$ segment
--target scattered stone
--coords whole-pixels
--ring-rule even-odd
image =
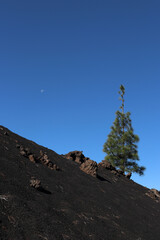
[[[49,159],[47,154],[44,154],[43,157],[44,160],[48,160]]]
[[[35,178],[33,176],[30,181],[30,186],[41,192],[42,192],[46,194],[51,194],[51,192],[43,188],[41,184],[41,181],[37,179],[33,179]]]
[[[20,150],[23,151],[24,149],[24,148],[21,144],[20,146]]]
[[[9,195],[0,195],[0,200],[8,201]]]
[[[36,162],[40,162],[44,165],[46,165],[49,169],[53,170],[57,170],[57,171],[61,169],[55,164],[51,162],[47,154],[45,152],[44,154],[42,150],[40,150],[40,155],[41,156],[37,157],[33,154],[31,152],[29,148],[25,148],[21,145],[18,145],[17,143],[16,147],[20,149],[20,154],[25,157],[27,157],[30,161],[34,163]]]
[[[32,154],[28,156],[29,160],[34,163],[36,162],[35,159],[34,155]]]
[[[4,132],[4,135],[9,136],[8,132]]]
[[[59,171],[60,169],[57,165],[52,163],[53,162],[49,162],[48,166],[47,164],[48,168],[50,168],[51,170],[55,170]]]
[[[55,164],[53,164],[52,169],[58,171],[61,169]]]
[[[25,151],[23,150],[21,150],[20,153],[21,155],[27,157],[27,155]]]
[[[39,159],[43,164],[47,165],[50,161],[48,155],[46,154],[41,155],[41,152],[40,155]]]
[[[40,150],[40,156],[43,156],[43,152],[44,151]]]
[[[27,155],[31,155],[32,154],[29,148],[26,148],[24,149]]]
[[[41,187],[41,181],[37,179],[32,178],[30,181],[30,186],[36,189],[40,189]]]
[[[51,160],[47,159],[43,162],[44,165],[48,165],[52,163],[49,161]]]
[[[49,158],[47,154],[45,154],[39,159],[42,161],[44,165],[48,165],[50,162]]]
[[[30,154],[31,156],[32,154],[29,148],[24,148],[22,145],[16,144],[16,147],[20,149],[20,153],[21,155],[29,158]]]
[[[42,164],[46,165],[49,169],[53,170],[57,170],[57,171],[61,169],[55,164],[51,162],[47,154],[45,152],[44,154],[42,150],[40,150],[40,157],[38,157],[38,161],[39,159],[41,163],[42,161]]]
[[[96,177],[97,175],[97,173],[98,167],[96,162],[89,159],[89,160],[86,161],[80,165],[80,169],[86,173],[92,175],[90,176]]]

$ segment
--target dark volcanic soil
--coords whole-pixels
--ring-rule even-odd
[[[122,175],[115,175],[109,170],[99,167],[98,170],[98,178],[90,176],[79,169],[79,164],[63,157],[48,149],[38,145],[15,134],[1,126],[0,129],[0,240],[88,240],[153,240],[160,239],[160,203],[158,199],[153,199],[147,195],[149,189],[135,183]]]

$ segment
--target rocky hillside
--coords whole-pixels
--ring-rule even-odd
[[[126,176],[120,171],[118,171],[108,163],[103,161],[99,164],[84,156],[82,152],[76,151],[63,155],[59,155],[53,151],[36,144],[15,134],[4,127],[0,125],[0,239],[3,240],[123,240],[154,240],[159,239],[160,233],[159,223],[160,221],[160,209],[159,192],[155,190],[151,190],[137,184],[130,179],[130,176]]]

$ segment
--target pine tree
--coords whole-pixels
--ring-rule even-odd
[[[132,123],[130,117],[130,112],[124,113],[124,99],[125,89],[123,85],[122,86],[121,84],[119,93],[120,95],[120,99],[122,103],[120,107],[121,111],[117,111],[115,121],[113,122],[113,126],[111,126],[111,131],[106,142],[105,142],[103,150],[108,155],[104,158],[108,161],[114,166],[121,170],[125,173],[126,172],[130,172],[130,173],[134,172],[140,174],[138,175],[143,175],[145,169],[146,168],[142,166],[140,167],[137,162],[139,159],[137,147],[137,142],[138,144],[139,139],[138,135],[134,134],[134,129],[133,131]]]

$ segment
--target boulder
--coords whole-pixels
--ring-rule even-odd
[[[28,156],[29,160],[34,163],[36,162],[35,159],[34,155],[32,154]]]
[[[63,157],[71,160],[76,162],[80,164],[84,163],[84,162],[90,158],[86,157],[85,157],[82,151],[79,151],[75,150],[77,151],[72,151],[64,155],[62,155]]]
[[[63,155],[64,157],[71,160],[76,162],[80,164],[82,164],[84,161],[85,156],[83,155],[82,151],[72,151],[67,154]]]
[[[32,178],[30,181],[30,186],[36,189],[40,189],[41,187],[41,181],[37,179]]]
[[[98,167],[96,162],[89,159],[89,160],[86,161],[80,165],[80,169],[84,172],[91,175],[91,176],[96,177],[97,175],[97,173]]]
[[[113,164],[109,163],[107,160],[103,160],[98,164],[98,168],[100,166],[106,169],[113,170],[115,170],[115,167],[111,165]]]
[[[30,181],[30,186],[41,192],[45,193],[46,194],[51,194],[51,192],[47,190],[41,185],[41,181],[39,179],[35,179],[33,176]]]

